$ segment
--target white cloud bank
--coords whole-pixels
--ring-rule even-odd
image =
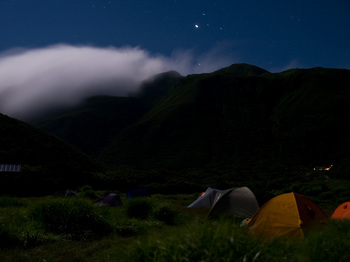
[[[24,50],[14,49],[0,54],[0,112],[19,119],[27,119],[36,114],[57,106],[71,106],[90,96],[97,95],[112,95],[125,96],[136,91],[142,81],[155,74],[171,70],[175,70],[182,74],[211,72],[234,63],[230,59],[224,56],[220,50],[213,50],[201,56],[196,60],[190,52],[178,52],[170,57],[149,54],[148,52],[139,48],[128,47],[118,48],[113,47],[101,48],[86,46],[73,46],[61,44],[38,49]]]

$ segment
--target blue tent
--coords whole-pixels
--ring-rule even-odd
[[[129,199],[137,197],[149,197],[150,195],[150,193],[148,189],[137,189],[135,190],[131,190],[127,192],[126,200],[127,199]]]

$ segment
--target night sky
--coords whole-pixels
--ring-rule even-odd
[[[283,0],[264,1],[260,0],[199,1],[183,0],[130,0],[126,1],[104,0],[0,0],[0,113],[21,119],[26,119],[55,106],[71,106],[90,96],[97,95],[107,95],[126,96],[137,91],[142,81],[158,73],[175,70],[184,76],[195,73],[208,73],[236,63],[245,63],[255,65],[271,72],[280,72],[287,69],[321,67],[350,69],[350,0],[299,0],[295,1]]]
[[[126,1],[102,0],[0,0],[0,53],[13,48],[40,48],[57,44],[103,47],[121,47],[128,46],[141,48],[154,55],[161,54],[169,57],[175,52],[187,50],[192,52],[195,57],[211,52],[217,52],[219,56],[224,56],[231,59],[232,63],[247,63],[256,65],[271,71],[279,71],[289,68],[299,67],[306,68],[315,67],[350,68],[350,0],[300,0],[294,1],[274,0],[270,1],[252,0],[207,1],[175,0],[130,0]]]

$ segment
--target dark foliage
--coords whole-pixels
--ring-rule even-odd
[[[139,197],[137,198],[128,200],[126,204],[126,212],[127,216],[131,218],[135,218],[143,220],[148,219],[151,215],[154,204],[150,199],[143,197]]]

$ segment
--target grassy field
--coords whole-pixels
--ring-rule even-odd
[[[350,247],[350,223],[346,221],[327,221],[323,227],[309,232],[303,240],[289,239],[262,239],[251,235],[246,227],[240,227],[241,220],[207,220],[208,210],[190,209],[186,208],[198,195],[153,195],[149,198],[143,198],[124,200],[122,206],[116,207],[100,207],[93,204],[93,200],[87,197],[69,198],[51,196],[36,198],[30,198],[0,197],[0,261],[311,261],[350,261],[350,255],[348,251]]]

